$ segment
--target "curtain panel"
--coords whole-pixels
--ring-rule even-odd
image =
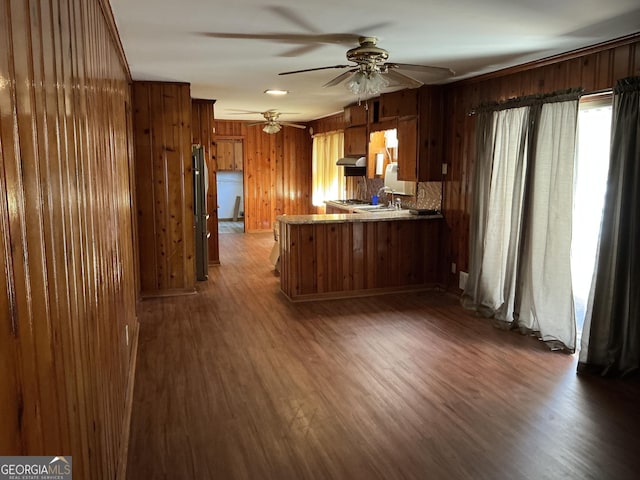
[[[576,325],[572,286],[571,263],[572,218],[578,106],[578,100],[542,104],[535,112],[537,129],[532,140],[531,159],[527,176],[527,198],[522,226],[523,230],[518,277],[519,290],[516,305],[518,328],[526,332],[534,332],[553,349],[566,349],[573,352],[576,346]]]
[[[610,376],[621,376],[638,371],[640,364],[640,257],[638,253],[640,242],[640,76],[619,81],[614,90],[612,135],[609,171],[601,231],[593,283],[587,308],[580,356],[579,371],[591,371]]]
[[[462,297],[463,305],[496,320],[499,326],[534,333],[554,349],[575,350],[575,322],[571,284],[570,255],[573,176],[579,91],[559,95],[520,99],[506,104],[484,107],[479,114],[477,128],[477,158],[474,167],[473,216],[470,222],[470,258],[469,279]]]
[[[344,146],[344,135],[342,131],[315,134],[313,138],[312,157],[312,204],[315,206],[324,206],[324,200],[333,200],[342,198],[342,194],[345,189],[345,179],[340,167],[336,165],[337,160],[343,156]]]

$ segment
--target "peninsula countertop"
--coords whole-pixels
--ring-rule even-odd
[[[323,214],[291,215],[279,215],[276,220],[285,224],[311,224],[334,223],[373,222],[396,221],[411,221],[443,218],[441,214],[419,215],[411,213],[410,209],[390,210],[386,209],[374,212],[368,212],[358,205],[351,205],[347,206],[337,203],[331,202],[327,202],[328,206],[345,210],[345,213]]]

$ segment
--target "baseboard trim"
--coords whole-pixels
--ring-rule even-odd
[[[139,330],[139,324],[136,319],[134,331],[131,340],[132,340],[129,367],[129,372],[125,404],[125,409],[120,442],[120,450],[118,458],[118,465],[116,475],[116,480],[126,480],[128,459],[128,453],[131,425],[131,421],[133,402],[133,397],[135,381],[135,374],[137,361]]]

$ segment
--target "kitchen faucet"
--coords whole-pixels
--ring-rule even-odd
[[[382,193],[390,193],[391,195],[391,199],[388,203],[388,207],[391,208],[397,208],[399,207],[395,207],[394,200],[394,190],[387,186],[384,186],[380,188],[378,192],[378,197]]]

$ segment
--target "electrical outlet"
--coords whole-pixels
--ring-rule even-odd
[[[448,164],[446,163],[442,163],[442,173],[443,175],[447,175],[448,171]]]
[[[125,340],[127,347],[129,344],[129,330],[128,325],[129,324],[125,325]]]
[[[459,289],[461,290],[465,290],[467,281],[468,279],[468,273],[460,270],[459,275]]]
[[[451,273],[454,274],[457,272],[457,268],[456,263],[451,263]]]

